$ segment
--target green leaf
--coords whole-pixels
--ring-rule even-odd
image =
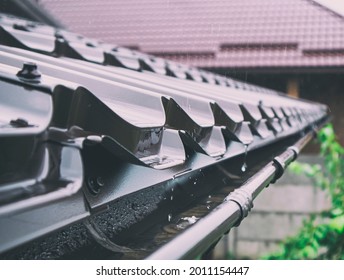
[[[335,208],[331,210],[331,214],[335,217],[336,217],[343,214],[343,209],[339,208]]]
[[[317,250],[312,247],[312,246],[309,245],[307,246],[302,250],[302,254],[305,258],[312,259],[316,258],[317,254]]]
[[[329,223],[330,228],[338,233],[343,233],[344,229],[344,215],[340,215],[342,216],[339,216],[331,220]]]

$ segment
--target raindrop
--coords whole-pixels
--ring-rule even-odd
[[[209,210],[210,209],[210,205],[208,205],[205,207]]]
[[[191,217],[183,217],[182,220],[186,221],[190,224],[193,224],[199,219],[194,216]]]
[[[173,196],[171,196],[170,198],[171,202],[173,200]]]
[[[244,172],[247,170],[247,164],[246,164],[248,149],[248,145],[245,145],[245,151],[244,158],[244,162],[241,168],[241,171]]]
[[[193,184],[196,185],[196,181],[195,180]]]
[[[170,222],[172,218],[172,214],[168,214],[168,222]]]
[[[248,145],[245,145],[245,159],[247,157],[248,149]]]

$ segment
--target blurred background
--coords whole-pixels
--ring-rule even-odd
[[[287,95],[323,103],[328,105],[333,117],[332,121],[340,143],[344,145],[344,113],[344,2],[331,0],[155,0],[73,0],[38,0],[34,2],[44,8],[48,13],[41,15],[41,20],[65,27],[71,31],[103,41],[205,69],[283,92]],[[234,229],[217,244],[213,258],[258,258],[276,250],[280,241],[297,232],[306,217],[331,208],[331,201],[326,192],[314,187],[312,180],[304,176],[297,176],[289,172],[276,184],[257,198],[254,209],[238,228]],[[299,159],[302,162],[322,164],[322,159],[318,156],[319,144],[311,144]],[[21,9],[14,8],[2,1],[2,9],[17,9],[18,14]],[[12,1],[20,5],[28,1]]]

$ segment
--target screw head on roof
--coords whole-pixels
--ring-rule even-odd
[[[88,178],[87,183],[88,190],[89,190],[91,194],[96,195],[100,192],[100,188],[95,179],[93,178]]]
[[[38,70],[38,68],[36,64],[32,62],[25,62],[23,65],[22,69],[19,71],[18,70],[17,76],[21,79],[32,82],[39,82],[41,75],[41,74]]]
[[[63,34],[62,36],[61,32],[57,31],[55,33],[55,37],[58,38],[63,38]]]
[[[88,178],[87,183],[88,188],[91,194],[96,195],[100,192],[101,188],[105,186],[105,182],[103,178],[100,176],[96,177],[92,177]]]

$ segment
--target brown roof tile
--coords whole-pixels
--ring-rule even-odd
[[[167,1],[155,0],[118,0],[114,2],[109,0],[90,0],[86,1],[78,0],[41,0],[42,5],[73,31],[111,43],[127,46],[138,47],[140,51],[157,54],[161,56],[202,67],[273,67],[344,66],[344,18],[328,9],[310,0],[212,0]]]

